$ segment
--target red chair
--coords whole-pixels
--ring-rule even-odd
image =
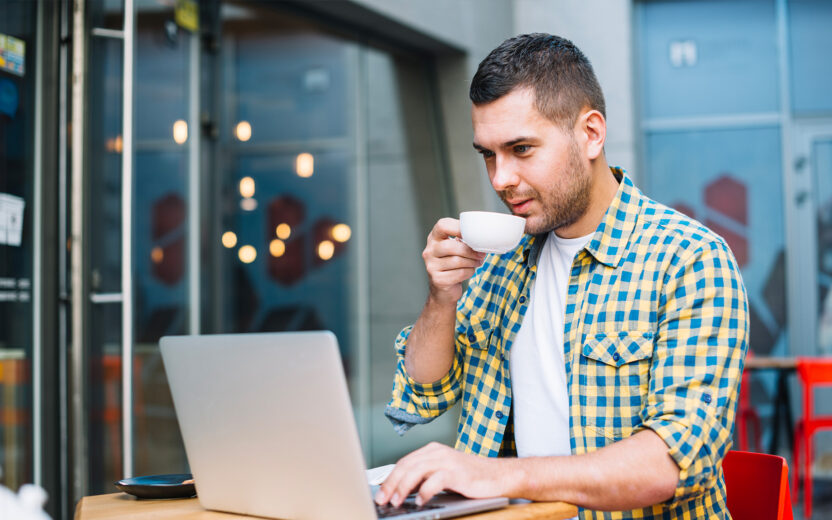
[[[789,490],[788,467],[785,459],[779,456],[740,451],[729,451],[724,458],[722,466],[727,493],[727,502],[728,510],[734,520],[793,520]]]
[[[820,429],[832,429],[832,416],[826,415],[814,415],[813,392],[816,388],[824,386],[832,386],[832,358],[799,358],[797,362],[797,372],[803,387],[803,414],[802,419],[798,420],[795,430],[794,445],[794,476],[795,498],[797,495],[801,472],[803,476],[804,492],[804,517],[809,518],[812,513],[812,484],[811,465],[813,457],[813,446],[812,437]],[[801,462],[803,466],[801,471]]]
[[[748,431],[749,424],[753,430],[753,446],[751,446],[751,451],[759,452],[761,444],[761,434],[760,419],[758,414],[752,405],[751,400],[750,372],[744,370],[742,376],[740,388],[739,404],[737,414],[736,423],[737,443],[740,450],[749,452]],[[752,357],[752,352],[749,350],[746,357],[746,361]]]

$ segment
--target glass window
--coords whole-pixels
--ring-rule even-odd
[[[158,345],[161,336],[189,333],[189,308],[188,239],[190,231],[189,207],[200,202],[189,197],[189,145],[202,128],[193,128],[189,120],[188,107],[191,95],[200,96],[190,90],[192,46],[199,45],[199,39],[175,23],[173,6],[149,3],[139,5],[136,19],[134,115],[135,119],[135,146],[132,242],[133,248],[133,321],[134,325],[133,388],[134,443],[133,454],[135,474],[179,473],[187,470],[187,463]],[[196,60],[201,63],[202,56],[197,52]]]
[[[450,415],[402,441],[382,414],[391,389],[394,368],[393,341],[400,329],[416,318],[426,295],[427,282],[420,256],[429,229],[437,219],[450,213],[441,165],[428,58],[360,43],[360,37],[330,30],[326,25],[280,10],[280,5],[230,0],[219,5],[215,47],[204,44],[194,65],[190,34],[170,24],[171,12],[154,5],[139,12],[136,54],[136,146],[133,226],[135,311],[134,457],[136,474],[186,471],[187,465],[157,344],[161,335],[188,333],[188,236],[191,225],[187,207],[200,203],[203,334],[329,329],[337,335],[360,427],[371,463],[390,462],[434,436],[452,442],[457,421]],[[201,137],[200,200],[190,200],[187,145],[197,132]],[[187,120],[187,105],[198,94],[202,120],[200,128],[187,128],[187,136],[178,143],[175,125]],[[195,64],[201,79],[197,94],[189,84]],[[121,79],[112,75],[106,80],[118,85]],[[107,327],[119,327],[117,318]]]
[[[832,353],[832,139],[817,140],[813,145],[812,155],[813,159],[813,170],[815,177],[815,194],[817,211],[818,277],[820,301],[820,310],[818,330],[818,336],[821,353],[828,354]]]
[[[36,2],[1,2],[0,7],[0,484],[15,489],[33,479],[32,452],[32,378],[33,308],[32,303],[34,186],[35,62],[35,28]]]
[[[777,127],[768,128],[648,133],[646,145],[650,196],[676,208],[702,222],[726,240],[739,264],[749,296],[751,324],[751,344],[756,353],[764,354],[785,352],[785,331],[786,315],[784,277],[785,239],[781,179],[780,131]]]
[[[832,31],[829,31],[829,21],[832,17],[832,3],[825,0],[789,0],[789,28],[790,44],[792,109],[797,113],[828,112],[832,111],[832,98],[829,94],[828,86],[832,81],[832,65],[827,52],[832,48]]]
[[[122,178],[121,172],[122,138],[122,42],[114,39],[93,37],[90,41],[89,78],[90,98],[94,100],[96,109],[89,111],[88,128],[89,199],[92,203],[89,208],[89,281],[92,300],[88,305],[90,332],[87,364],[89,400],[88,435],[85,440],[89,456],[90,493],[103,493],[111,490],[112,482],[123,478],[121,421],[122,416],[121,337],[121,304],[119,299],[106,296],[121,293],[121,200]],[[111,10],[100,15],[111,20],[115,17]]]
[[[644,114],[646,119],[769,112],[777,111],[779,107],[775,5],[771,0],[696,1],[660,1],[643,3],[640,10],[641,38],[639,53],[644,72],[642,77]]]

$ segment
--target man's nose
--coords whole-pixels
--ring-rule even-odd
[[[498,156],[495,166],[491,181],[493,188],[499,192],[517,186],[519,179],[512,161],[501,160]]]

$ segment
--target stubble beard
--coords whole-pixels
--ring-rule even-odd
[[[539,202],[543,210],[541,215],[530,215],[527,219],[525,233],[534,234],[546,233],[569,225],[575,222],[584,215],[589,205],[591,190],[591,176],[589,171],[580,160],[580,155],[576,141],[571,142],[567,164],[555,175],[563,180],[559,183],[556,181],[546,187],[546,192],[541,192],[530,188],[529,192],[523,193],[518,197],[516,192],[510,191],[499,192],[500,199],[512,210],[506,199],[530,198]]]

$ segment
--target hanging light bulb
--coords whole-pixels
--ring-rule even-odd
[[[269,249],[272,256],[277,258],[282,256],[285,252],[286,247],[283,241],[279,239],[273,239],[270,243]]]
[[[317,250],[318,256],[323,260],[327,260],[331,259],[334,253],[334,243],[328,240],[324,240],[319,243]]]
[[[237,243],[237,237],[235,233],[231,231],[228,231],[222,234],[222,243],[224,247],[229,248],[233,248]]]
[[[257,251],[253,246],[249,245],[244,245],[239,249],[238,254],[239,259],[244,263],[249,264],[255,260],[257,256]]]
[[[248,176],[242,178],[239,182],[239,190],[242,197],[246,198],[250,198],[254,196],[255,192],[255,182],[253,178]]]
[[[309,153],[301,153],[296,157],[295,166],[297,175],[303,178],[307,178],[312,176],[314,172],[314,156]]]
[[[348,225],[341,223],[333,226],[331,233],[333,239],[339,242],[343,243],[349,240],[351,236],[351,229]]]
[[[286,223],[280,223],[276,228],[276,235],[279,239],[284,240],[288,239],[291,234],[291,227]]]
[[[246,121],[240,121],[235,128],[235,135],[239,141],[244,142],[249,141],[252,135],[252,129],[250,123]]]
[[[188,138],[188,125],[185,121],[180,119],[175,122],[173,126],[173,137],[175,142],[180,145],[185,143]]]

